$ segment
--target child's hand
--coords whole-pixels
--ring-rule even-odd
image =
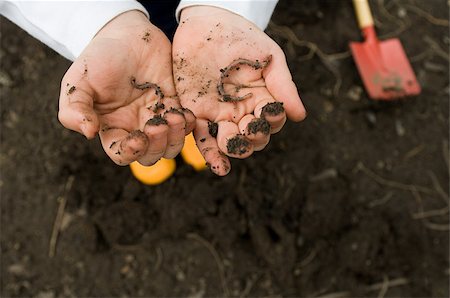
[[[80,132],[88,138],[93,138],[98,131],[104,150],[114,162],[120,165],[126,165],[136,160],[145,165],[151,165],[162,157],[172,158],[178,154],[184,144],[184,136],[192,130],[195,124],[195,118],[190,111],[182,109],[177,98],[173,82],[171,59],[171,44],[164,34],[147,20],[145,15],[137,11],[130,11],[120,15],[106,25],[93,39],[80,56],[67,71],[61,83],[59,119],[65,127]]]
[[[230,168],[229,160],[224,154],[232,157],[245,158],[251,155],[254,151],[261,150],[268,144],[271,134],[279,132],[286,120],[286,114],[291,120],[300,121],[304,119],[306,113],[287,65],[283,51],[273,40],[251,23],[242,17],[222,9],[206,6],[193,6],[184,9],[173,43],[173,68],[176,87],[182,106],[192,110],[197,119],[194,133],[198,147],[214,172],[219,175],[226,175]],[[217,140],[214,133],[215,126],[212,122],[217,123]]]

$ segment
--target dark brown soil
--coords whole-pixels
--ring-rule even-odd
[[[160,102],[157,102],[154,107],[153,110],[154,113],[159,113],[157,112],[161,109],[165,109],[165,104]]]
[[[237,155],[241,155],[247,152],[248,152],[250,144],[248,140],[243,136],[241,135],[237,135],[227,141],[227,149],[228,153]]]
[[[244,160],[234,160],[231,174],[221,179],[208,171],[197,173],[178,159],[176,174],[164,184],[152,187],[142,185],[133,178],[128,167],[119,167],[109,160],[97,139],[91,141],[62,127],[57,120],[57,105],[61,78],[70,63],[6,20],[1,18],[0,76],[1,102],[0,168],[1,212],[1,297],[220,297],[224,296],[243,297],[314,297],[328,295],[335,297],[449,297],[448,143],[449,115],[448,26],[433,18],[448,20],[448,1],[371,1],[380,36],[399,36],[423,89],[421,96],[390,103],[372,102],[364,93],[354,64],[349,56],[306,55],[311,51],[292,36],[316,44],[324,54],[348,51],[349,40],[360,40],[350,1],[281,0],[268,32],[285,50],[289,65],[308,111],[308,118],[300,124],[288,122],[281,132],[272,136],[268,148]],[[49,257],[53,247],[49,244],[58,210],[63,210],[54,257]]]
[[[218,124],[214,122],[208,122],[208,131],[211,136],[215,138],[216,136],[217,138],[218,130]]]
[[[261,132],[266,135],[270,133],[270,123],[266,120],[262,118],[258,118],[253,120],[248,124],[248,132],[252,134],[257,134],[255,133]]]
[[[279,102],[275,102],[273,103],[269,103],[265,105],[262,109],[262,114],[263,116],[268,115],[273,116],[278,115],[284,111],[283,103]]]
[[[154,117],[148,120],[146,124],[151,125],[159,126],[160,125],[167,125],[168,123],[166,119],[165,119],[160,115],[155,115]]]

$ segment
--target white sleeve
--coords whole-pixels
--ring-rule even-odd
[[[63,56],[72,61],[78,57],[91,40],[102,27],[116,16],[124,12],[132,10],[138,10],[144,12],[148,18],[148,13],[142,5],[136,1],[132,0],[100,1],[13,1],[5,1],[0,0],[0,13],[22,28],[34,37],[38,39],[56,51]]]
[[[176,10],[176,15],[177,21],[179,21],[181,12],[182,9],[190,6],[201,5],[206,5],[218,7],[231,11],[242,16],[256,25],[262,30],[265,30],[269,22],[278,0],[230,0],[226,1],[216,0],[205,0],[201,1],[191,0],[182,0]]]

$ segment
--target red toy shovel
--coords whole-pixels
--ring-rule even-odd
[[[392,100],[397,98],[419,94],[421,90],[420,86],[412,69],[401,44],[398,39],[391,39],[380,42],[377,38],[369,5],[367,0],[353,0],[359,26],[365,38],[365,42],[350,42],[351,51],[361,77],[370,98],[381,100]]]

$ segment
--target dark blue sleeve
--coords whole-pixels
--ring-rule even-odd
[[[180,1],[181,0],[152,0],[150,1],[139,1],[147,10],[150,16],[150,21],[164,32],[171,41],[172,41],[175,32],[177,27],[177,23],[175,17],[175,11]]]

